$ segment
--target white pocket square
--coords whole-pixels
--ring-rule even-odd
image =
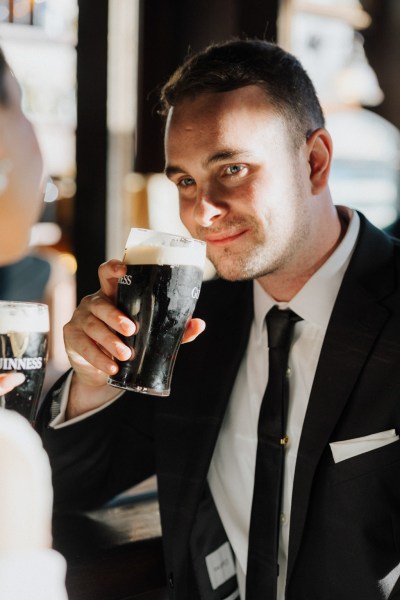
[[[330,443],[331,449],[335,463],[337,463],[358,455],[381,447],[399,440],[399,435],[396,435],[395,429],[389,430],[369,435],[351,439]]]

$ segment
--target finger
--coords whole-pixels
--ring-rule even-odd
[[[191,342],[195,339],[205,330],[206,326],[205,322],[201,319],[196,318],[190,320],[186,328],[185,333],[183,337],[182,343],[186,343]]]
[[[76,351],[67,349],[67,353],[71,364],[80,381],[92,386],[102,386],[106,384],[108,377],[113,375],[118,372],[118,367],[116,363],[110,360],[109,364],[105,362],[104,365],[101,364],[102,356],[98,362],[102,368],[97,367],[86,360],[78,353]]]
[[[109,374],[117,372],[117,367],[113,357],[122,360],[127,360],[131,357],[132,353],[131,349],[121,341],[121,339],[102,322],[92,315],[89,315],[85,321],[77,325],[72,321],[64,326],[64,336],[66,349],[70,358],[74,363],[78,361],[77,357],[80,356],[86,361],[96,368]]]
[[[83,299],[81,305],[81,310],[76,312],[77,322],[81,321],[83,325],[86,324],[88,336],[91,336],[90,331],[92,327],[94,334],[99,322],[103,322],[110,328],[116,331],[127,338],[136,332],[136,324],[117,308],[111,300],[105,296],[103,292],[99,292]],[[98,343],[103,343],[101,339],[95,338]]]
[[[22,384],[25,380],[24,374],[19,372],[12,372],[5,374],[0,374],[0,395],[3,395],[9,392],[17,386]]]
[[[126,272],[126,265],[121,261],[114,259],[112,259],[99,266],[98,273],[101,287],[101,291],[109,298],[114,299],[117,289],[118,279],[123,276]]]

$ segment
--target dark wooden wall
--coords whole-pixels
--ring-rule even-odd
[[[278,0],[252,0],[213,0],[140,0],[140,6],[139,97],[135,168],[139,172],[147,172],[162,171],[164,165],[162,137],[162,123],[156,112],[159,90],[161,85],[182,61],[190,50],[197,51],[212,42],[222,41],[233,36],[255,36],[276,41],[277,29]]]
[[[78,42],[77,51],[77,112],[76,157],[77,168],[76,179],[76,193],[73,222],[74,238],[74,251],[78,262],[77,279],[77,292],[78,300],[84,295],[96,291],[98,287],[97,267],[105,260],[106,234],[107,144],[107,50],[108,0],[79,0]]]
[[[371,16],[373,20],[372,25],[367,29],[361,32],[365,41],[365,52],[372,67],[376,73],[381,87],[385,95],[384,101],[378,106],[371,109],[388,120],[400,129],[400,0],[362,0],[362,5]]]

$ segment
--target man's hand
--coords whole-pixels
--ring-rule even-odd
[[[70,322],[64,326],[64,338],[66,350],[71,364],[77,376],[81,382],[92,386],[101,386],[105,384],[109,375],[115,374],[119,369],[113,357],[126,361],[131,355],[130,349],[123,343],[115,332],[119,333],[125,336],[131,336],[136,332],[135,324],[116,308],[115,301],[118,279],[126,273],[126,267],[121,261],[112,260],[101,265],[98,272],[101,286],[99,291],[84,298],[75,311]]]
[[[116,334],[119,333],[127,337],[135,334],[136,326],[127,316],[116,308],[115,301],[118,279],[127,273],[125,264],[117,260],[110,260],[99,267],[100,290],[94,294],[85,297],[75,311],[71,320],[64,328],[64,338],[67,354],[74,370],[67,419],[102,405],[120,393],[115,388],[106,385],[108,377],[119,371],[115,359],[128,360],[131,356],[131,351]],[[192,341],[205,329],[205,323],[199,319],[192,319],[189,323],[183,339],[183,343]]]

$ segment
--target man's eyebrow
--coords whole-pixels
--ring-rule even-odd
[[[203,164],[206,167],[216,163],[234,159],[242,159],[246,158],[250,154],[246,151],[242,150],[230,150],[228,149],[217,152],[206,159]],[[185,173],[186,171],[184,168],[177,165],[167,165],[164,171],[168,178],[169,177],[181,173]]]
[[[228,160],[236,159],[241,158],[243,159],[249,153],[242,150],[232,150],[228,149],[217,152],[206,159],[205,166],[209,166],[209,165]]]
[[[165,175],[170,178],[175,174],[184,173],[185,171],[182,167],[171,165],[166,165],[165,169],[164,170]]]

